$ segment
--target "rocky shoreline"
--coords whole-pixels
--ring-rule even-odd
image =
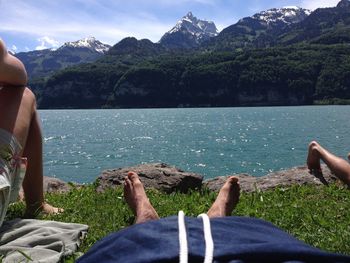
[[[146,188],[153,188],[167,193],[171,193],[176,191],[183,192],[193,189],[198,189],[205,187],[213,191],[218,191],[226,180],[229,175],[216,177],[216,178],[203,181],[203,176],[199,174],[184,171],[174,166],[162,163],[153,163],[121,168],[111,169],[103,171],[96,181],[97,187],[95,191],[102,192],[109,188],[114,188],[123,184],[124,178],[130,170],[137,172]],[[278,187],[289,187],[293,185],[321,185],[339,181],[330,171],[326,166],[322,166],[324,180],[310,174],[306,166],[301,166],[289,169],[271,173],[265,176],[259,177],[255,177],[248,174],[231,174],[239,178],[241,189],[243,192],[264,191]],[[64,182],[56,178],[44,177],[44,192],[62,193],[68,191],[74,186],[83,186]]]

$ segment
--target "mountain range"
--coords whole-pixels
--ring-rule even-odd
[[[304,9],[297,7],[285,7],[281,8],[275,8],[257,13],[251,17],[247,17],[240,19],[237,23],[226,28],[221,32],[217,38],[214,38],[204,47],[211,48],[222,50],[226,49],[231,50],[234,48],[257,47],[265,46],[271,42],[271,38],[286,28],[301,22],[311,14],[311,10]]]
[[[309,10],[293,7],[284,7],[286,8],[272,9],[258,13],[250,17],[243,18],[237,23],[224,29],[220,35],[214,22],[199,19],[189,12],[181,19],[178,21],[174,27],[163,35],[158,43],[153,43],[146,39],[141,40],[137,45],[131,36],[122,40],[110,51],[115,54],[115,50],[119,50],[123,53],[136,52],[141,49],[143,53],[151,51],[153,55],[172,50],[194,49],[202,46],[206,48],[211,45],[221,43],[215,48],[224,49],[223,43],[229,39],[230,43],[226,44],[230,48],[244,46],[253,38],[255,39],[263,32],[281,29],[288,25],[302,21],[307,16],[311,13]],[[43,50],[17,53],[16,56],[23,61],[31,79],[47,76],[54,72],[76,64],[91,62],[96,60],[108,52],[111,46],[102,43],[93,37],[83,39],[72,42],[68,42],[56,50],[47,49]],[[210,42],[210,39],[215,39]]]
[[[185,16],[169,31],[165,33],[157,44],[146,39],[140,40],[130,37],[122,40],[111,48],[94,39],[67,43],[55,51],[50,50],[36,51],[15,54],[26,64],[31,80],[31,84],[38,96],[40,107],[68,108],[125,107],[209,106],[310,104],[316,99],[347,97],[350,81],[346,74],[339,72],[330,78],[327,74],[331,70],[322,57],[332,53],[335,57],[329,57],[331,65],[344,61],[343,71],[350,72],[347,68],[348,62],[347,54],[350,41],[350,0],[341,0],[336,8],[317,8],[314,12],[296,7],[273,8],[242,19],[218,33],[215,23],[198,19],[190,12]],[[287,79],[282,81],[276,72],[287,68],[289,72],[279,72]],[[328,87],[329,79],[333,79],[333,88]],[[259,72],[252,74],[255,66]],[[284,86],[291,87],[287,92]],[[335,91],[337,88],[345,92]],[[267,60],[273,64],[267,65]]]

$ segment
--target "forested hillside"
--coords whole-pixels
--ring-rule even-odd
[[[208,53],[204,54],[200,53],[190,56],[184,54],[180,55],[163,55],[159,57],[128,64],[102,63],[88,64],[83,67],[70,68],[55,75],[45,84],[45,93],[42,97],[41,107],[66,108],[117,107],[171,107],[204,106],[236,106],[259,105],[294,105],[311,104],[316,100],[335,98],[350,99],[350,49],[350,45],[336,45],[330,46],[316,45],[296,46],[251,50],[235,52]]]

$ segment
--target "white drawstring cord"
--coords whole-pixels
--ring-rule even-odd
[[[178,215],[178,219],[179,237],[179,245],[180,249],[179,254],[179,262],[182,263],[187,263],[188,261],[188,250],[187,237],[185,223],[185,218],[184,213],[183,211],[179,211]]]
[[[179,262],[182,263],[188,263],[188,246],[186,229],[184,212],[179,210],[178,217],[179,239],[179,245],[180,249],[179,254]],[[213,261],[214,245],[211,232],[211,229],[209,217],[205,214],[200,214],[197,218],[202,218],[203,222],[203,226],[205,243],[206,246],[205,253],[204,263],[212,263]]]
[[[200,218],[202,218],[203,222],[204,235],[206,247],[205,254],[204,263],[212,263],[213,261],[214,245],[212,237],[211,230],[210,221],[208,215],[203,213],[198,216]]]

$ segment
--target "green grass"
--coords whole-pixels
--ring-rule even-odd
[[[327,251],[350,255],[350,191],[335,185],[329,187],[297,186],[286,189],[278,188],[274,190],[265,192],[256,192],[249,194],[242,194],[239,203],[233,215],[256,217],[270,221],[294,236],[309,244]],[[131,225],[134,219],[123,198],[123,192],[121,188],[107,191],[101,194],[95,192],[93,184],[79,189],[75,189],[66,194],[50,194],[46,196],[49,203],[65,209],[64,214],[40,217],[44,219],[85,224],[89,225],[89,234],[78,251],[84,253],[97,241],[108,234]],[[206,212],[216,198],[216,194],[205,189],[200,191],[194,191],[188,194],[175,193],[170,195],[154,191],[147,191],[148,196],[161,217],[175,215],[179,210],[183,210],[187,216],[196,216],[201,213]],[[16,203],[10,207],[7,219],[18,217],[23,213],[24,207],[23,203]]]
[[[350,105],[350,99],[331,98],[331,99],[316,100],[314,101],[314,105]]]

